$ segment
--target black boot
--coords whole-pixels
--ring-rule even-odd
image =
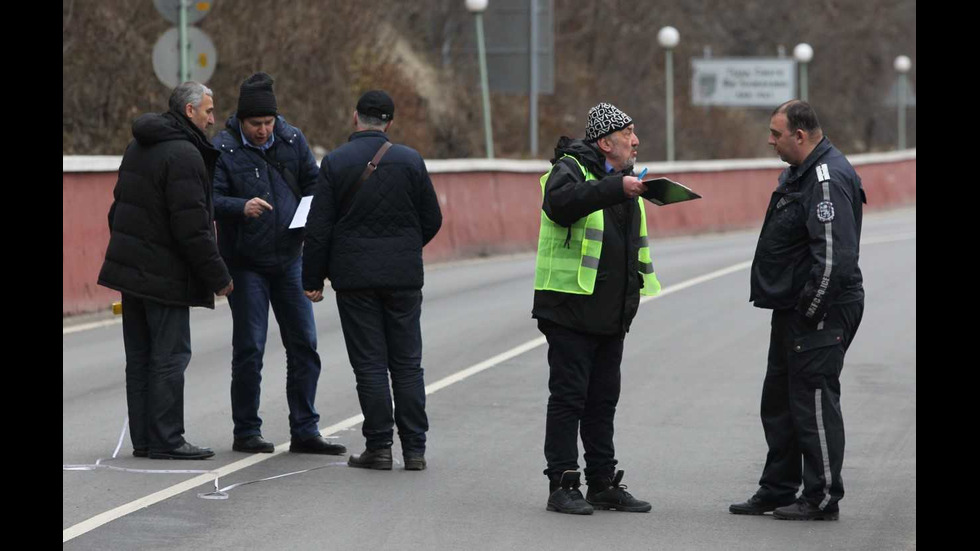
[[[390,447],[381,449],[375,450],[369,449],[359,455],[351,455],[348,460],[348,466],[358,468],[362,468],[378,470],[392,470],[393,461]]]
[[[588,504],[579,489],[580,485],[580,472],[569,470],[564,472],[558,480],[551,479],[550,484],[551,493],[548,500],[546,510],[569,514],[588,515],[593,514],[593,507]]]
[[[613,510],[631,512],[649,512],[653,506],[648,502],[636,499],[626,491],[627,486],[620,483],[624,474],[624,470],[619,470],[611,481],[608,477],[599,477],[589,480],[586,501],[596,509],[603,510]]]

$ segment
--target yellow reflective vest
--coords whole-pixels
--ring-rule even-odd
[[[535,273],[535,289],[585,295],[593,294],[601,254],[604,225],[603,211],[599,209],[576,221],[571,227],[570,237],[569,229],[554,222],[542,210]],[[637,198],[640,214],[640,226],[639,271],[644,282],[639,294],[649,296],[658,294],[661,287],[653,268],[648,239],[645,211],[642,198]],[[575,161],[587,181],[599,180],[572,155],[564,155]],[[550,171],[541,176],[540,183],[543,196],[547,180],[552,175]]]

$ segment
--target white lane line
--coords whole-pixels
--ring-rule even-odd
[[[257,454],[217,469],[211,473],[199,476],[103,513],[63,530],[63,543],[119,518],[204,484],[213,482],[214,478],[228,475],[274,457],[289,450],[289,442],[277,446],[273,454]],[[450,375],[427,386],[425,391],[428,395],[493,367],[546,343],[545,337],[538,337],[491,358]],[[745,261],[662,289],[659,295],[652,297],[643,297],[641,303],[666,296],[679,291],[746,269],[751,266],[751,261]],[[353,427],[363,422],[363,415],[358,414],[321,430],[321,434],[328,436]],[[915,233],[889,239],[893,241],[913,238]]]

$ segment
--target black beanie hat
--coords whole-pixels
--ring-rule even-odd
[[[237,110],[237,117],[241,119],[265,116],[274,116],[278,114],[276,97],[273,92],[273,85],[274,81],[271,76],[263,72],[258,72],[249,77],[241,84]]]

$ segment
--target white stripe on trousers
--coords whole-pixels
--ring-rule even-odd
[[[831,497],[830,492],[832,481],[832,474],[830,470],[829,457],[826,440],[826,436],[823,419],[822,404],[822,389],[815,389],[815,413],[824,471],[824,477],[826,482],[824,499],[820,503],[819,507],[822,511],[827,505]]]

